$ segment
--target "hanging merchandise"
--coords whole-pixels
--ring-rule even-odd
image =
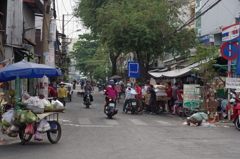
[[[35,134],[34,140],[41,141],[43,140],[41,133],[38,131],[36,131]]]
[[[29,123],[28,125],[27,123],[27,126],[25,130],[25,134],[34,134],[34,130],[33,123]]]
[[[51,129],[50,125],[46,120],[42,119],[37,129],[37,131],[41,132],[45,132]]]

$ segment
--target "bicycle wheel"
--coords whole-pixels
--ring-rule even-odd
[[[56,121],[50,121],[49,123],[51,128],[48,132],[47,130],[47,136],[49,141],[54,144],[58,142],[60,140],[61,136],[61,128],[60,124]]]
[[[184,111],[184,115],[188,117],[190,117],[194,112],[194,110],[190,108],[185,108]]]
[[[33,135],[31,134],[25,134],[25,132],[26,126],[21,126],[19,132],[19,137],[21,141],[21,144],[23,145],[26,143],[24,142],[29,142],[31,139]]]

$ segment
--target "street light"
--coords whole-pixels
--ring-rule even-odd
[[[70,37],[68,36],[72,34],[72,33],[81,31],[81,29],[77,29],[77,30],[70,33],[67,37]]]

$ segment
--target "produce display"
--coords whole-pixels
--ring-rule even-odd
[[[22,135],[27,134],[31,135],[35,134],[35,140],[39,140],[38,141],[42,140],[42,138],[41,133],[45,132],[51,129],[49,122],[43,119],[42,120],[38,120],[38,118],[36,114],[40,114],[45,112],[57,111],[57,112],[65,110],[63,105],[60,101],[56,100],[52,100],[51,104],[47,99],[44,98],[42,99],[38,97],[32,97],[30,96],[26,93],[24,93],[22,100],[22,102],[17,103],[12,101],[13,104],[14,102],[14,106],[12,106],[6,107],[5,113],[2,114],[2,133],[7,135],[11,137],[16,137],[22,133]],[[26,130],[24,132],[20,132],[20,128],[24,130]]]

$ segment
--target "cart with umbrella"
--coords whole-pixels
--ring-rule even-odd
[[[23,79],[24,78],[42,78],[45,74],[45,76],[50,77],[60,76],[61,74],[61,70],[42,64],[38,64],[25,61],[22,61],[9,65],[1,69],[0,70],[0,82],[4,82],[14,80],[17,78]],[[56,143],[60,140],[61,136],[61,127],[59,123],[58,122],[58,113],[60,112],[46,112],[48,113],[36,114],[35,114],[37,121],[32,125],[36,126],[38,125],[40,120],[47,119],[48,119],[48,123],[50,124],[50,129],[46,131],[48,138],[51,143]],[[21,140],[21,143],[24,144],[32,138],[33,134],[25,134],[25,130],[26,126],[24,123],[17,123],[19,124],[19,128],[17,132],[15,133],[18,133]],[[56,118],[50,118],[51,116],[55,117],[56,114]],[[20,118],[22,117],[21,115]]]

